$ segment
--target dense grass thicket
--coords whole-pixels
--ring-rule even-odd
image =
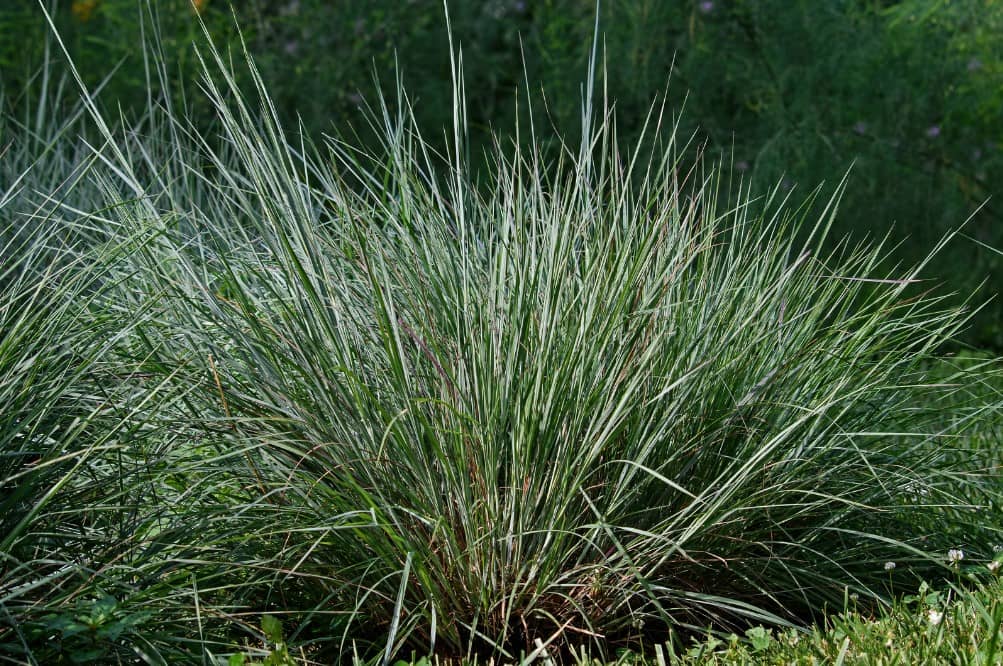
[[[317,145],[285,127],[248,53],[234,54],[252,85],[241,89],[229,57],[206,45],[196,52],[214,124],[201,128],[170,97],[151,94],[170,83],[163,60],[150,58],[150,102],[141,117],[116,116],[89,93],[65,117],[49,112],[72,85],[43,76],[32,114],[4,118],[0,167],[0,403],[0,654],[14,663],[104,662],[237,663],[267,638],[275,659],[378,662],[423,655],[515,661],[527,655],[569,658],[581,648],[604,659],[623,647],[644,651],[678,636],[741,633],[755,625],[798,630],[853,601],[869,613],[925,581],[969,584],[949,550],[963,550],[976,582],[1000,542],[998,365],[941,356],[970,316],[926,279],[925,263],[888,272],[885,246],[829,238],[844,184],[801,197],[778,186],[758,194],[691,144],[668,108],[648,112],[640,139],[623,143],[592,52],[578,135],[544,151],[533,123],[495,144],[486,170],[471,171],[461,51],[450,48],[453,120],[441,152],[423,135],[400,83],[368,109],[375,150],[335,136]]]

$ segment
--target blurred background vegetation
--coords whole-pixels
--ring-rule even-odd
[[[609,95],[615,100],[621,134],[637,135],[651,104],[667,93],[670,110],[685,107],[680,126],[760,193],[775,185],[801,197],[824,180],[831,187],[853,165],[836,230],[862,239],[889,236],[896,246],[888,261],[909,263],[923,257],[943,234],[958,227],[989,199],[964,227],[965,235],[942,253],[926,274],[964,297],[984,283],[974,303],[993,298],[1003,283],[1003,257],[979,245],[1003,248],[1003,203],[998,200],[1003,172],[1003,2],[987,0],[607,0],[600,9]],[[211,110],[200,96],[192,43],[200,38],[199,14],[218,44],[238,46],[234,17],[290,128],[298,121],[316,139],[324,132],[345,135],[352,126],[367,140],[360,106],[375,99],[376,77],[391,82],[398,62],[426,136],[440,136],[452,117],[447,37],[441,0],[237,0],[153,0],[151,22],[145,0],[65,0],[49,3],[55,20],[88,84],[105,83],[100,100],[134,115],[144,108],[150,93],[142,45],[156,24],[175,81],[169,94],[201,122],[211,123]],[[516,91],[531,82],[537,131],[557,142],[555,127],[575,132],[595,15],[595,0],[455,0],[449,4],[455,38],[462,44],[475,157],[494,133],[512,137],[517,118]],[[33,95],[45,57],[48,30],[36,0],[6,0],[0,4],[0,88],[7,111],[29,124],[39,105]],[[968,344],[1003,351],[1003,306],[997,297],[977,315],[966,336]]]

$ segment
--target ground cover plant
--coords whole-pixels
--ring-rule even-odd
[[[955,580],[959,568],[944,555],[960,548],[982,570],[1000,541],[994,393],[989,362],[944,363],[940,354],[968,316],[924,279],[924,265],[886,272],[884,246],[827,241],[844,184],[800,198],[778,186],[758,195],[678,132],[673,110],[655,105],[639,141],[621,143],[595,49],[586,78],[579,135],[567,135],[557,155],[536,143],[536,125],[523,126],[514,141],[498,140],[478,178],[470,167],[461,51],[451,48],[453,120],[442,152],[422,134],[399,80],[367,115],[379,149],[360,149],[346,134],[315,143],[285,128],[249,55],[234,53],[253,86],[241,88],[229,57],[205,43],[198,51],[205,99],[217,116],[208,128],[194,124],[169,95],[152,99],[141,117],[115,119],[86,91],[70,130],[9,119],[4,131],[28,148],[5,154],[4,257],[0,391],[11,406],[2,423],[4,509],[0,647],[16,662],[130,659],[169,664],[249,659],[384,662],[413,654],[512,661],[531,654],[571,659],[581,645],[598,658],[665,643],[669,635],[803,627],[853,598],[864,609],[877,609],[921,580]],[[149,88],[166,87],[170,77],[152,50]]]
[[[998,583],[993,582],[976,591],[954,588],[936,592],[922,585],[921,593],[908,597],[876,617],[854,610],[852,600],[845,611],[831,616],[823,626],[815,626],[810,631],[776,630],[761,626],[751,627],[741,635],[711,635],[691,643],[671,639],[663,644],[654,644],[644,653],[622,652],[614,659],[603,661],[592,658],[584,651],[576,654],[573,663],[585,666],[672,666],[835,663],[846,664],[913,664],[917,663],[994,664],[999,662],[1003,611]],[[409,662],[425,666],[459,666],[470,662],[434,658]],[[554,663],[548,656],[541,656],[536,663]]]

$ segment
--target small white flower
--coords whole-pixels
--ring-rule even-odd
[[[930,623],[935,626],[940,624],[943,618],[943,613],[935,609],[932,608],[927,611],[928,618]]]
[[[947,560],[949,564],[957,564],[964,559],[964,552],[960,549],[950,549],[947,554]]]
[[[884,563],[884,570],[887,571],[891,571],[895,569],[896,567],[896,563],[892,561],[889,561]]]
[[[993,546],[993,551],[994,553],[998,553],[1003,552],[1003,545],[1002,545],[997,544]]]
[[[1001,562],[995,560],[988,563],[987,567],[991,573],[997,573],[1001,566]]]

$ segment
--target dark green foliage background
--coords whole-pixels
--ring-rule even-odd
[[[901,243],[889,262],[912,262],[923,256],[945,232],[960,225],[988,198],[999,193],[1003,167],[1003,5],[992,0],[623,0],[603,2],[600,13],[609,95],[616,100],[621,136],[638,132],[649,107],[668,88],[671,109],[686,103],[682,133],[692,132],[758,191],[797,184],[801,194],[823,181],[831,184],[854,164],[838,224],[857,237],[890,235]],[[441,0],[242,0],[232,8],[221,0],[209,0],[201,15],[220,44],[238,45],[234,15],[282,113],[292,123],[301,118],[309,133],[357,131],[366,138],[357,107],[375,98],[374,75],[389,84],[399,63],[420,124],[434,138],[452,121],[446,27]],[[595,12],[595,0],[481,0],[449,3],[454,35],[462,45],[475,158],[494,132],[511,136],[516,120],[515,92],[531,81],[537,132],[556,141],[555,126],[572,133],[577,123]],[[101,95],[105,104],[141,109],[149,94],[141,44],[152,23],[139,20],[146,0],[101,0],[86,22],[73,14],[70,1],[62,0],[51,7],[83,75],[95,85],[121,64]],[[30,94],[21,93],[42,63],[47,28],[35,0],[13,0],[0,6],[0,82],[8,107],[23,118],[35,108]],[[198,91],[191,43],[200,35],[189,0],[153,0],[164,48],[177,80],[171,95],[184,98],[193,115],[211,115]],[[927,275],[965,296],[985,281],[976,302],[992,298],[1003,284],[1003,258],[967,239],[958,239],[939,258]],[[1003,206],[993,198],[965,227],[965,234],[992,247],[1003,248]],[[966,337],[974,345],[1003,350],[1003,307],[995,300],[976,317]]]

